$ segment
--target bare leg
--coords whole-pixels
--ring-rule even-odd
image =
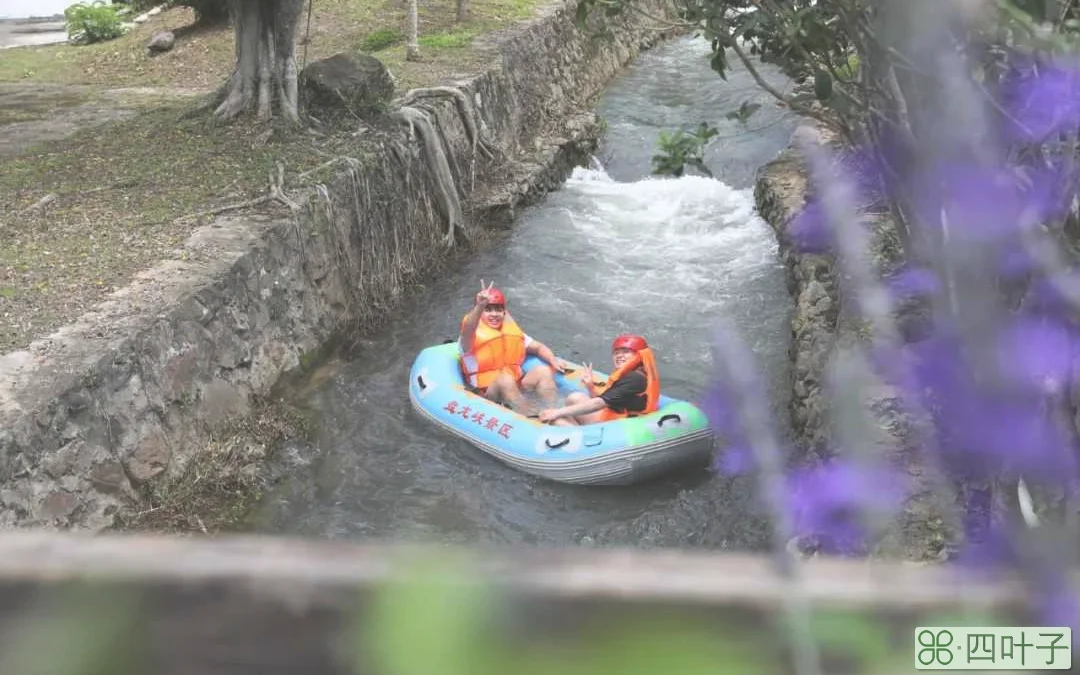
[[[534,390],[539,394],[545,405],[552,407],[556,405],[558,398],[558,392],[554,377],[553,370],[548,366],[544,365],[540,365],[529,371],[522,379],[522,388],[529,390]]]
[[[557,419],[550,423],[556,426],[578,426],[580,421],[575,417],[571,416]],[[578,392],[573,392],[566,397],[565,405],[573,405],[587,400],[587,396]]]
[[[493,383],[488,388],[484,397],[499,403],[509,403],[515,411],[520,411],[526,404],[525,398],[513,377],[508,374],[504,373],[499,375]]]
[[[602,411],[576,416],[572,418],[574,425],[584,425],[598,423],[604,421],[602,417]],[[591,399],[592,397],[581,392],[573,392],[567,396],[566,405],[573,405],[584,402]]]

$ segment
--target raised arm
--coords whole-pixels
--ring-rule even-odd
[[[495,285],[493,280],[486,288],[481,279],[481,290],[477,293],[474,306],[466,316],[462,323],[459,338],[460,347],[462,352],[466,354],[472,350],[476,329],[483,311],[490,299],[488,292]]]

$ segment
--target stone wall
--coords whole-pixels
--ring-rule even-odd
[[[137,505],[139,493],[149,484],[166,484],[179,474],[215,429],[235,415],[246,415],[280,378],[343,329],[386,317],[411,283],[434,273],[451,252],[441,244],[448,227],[422,147],[400,129],[380,131],[383,142],[357,148],[357,162],[340,164],[331,178],[299,198],[297,212],[221,218],[195,232],[185,245],[185,259],[161,263],[68,326],[20,351],[0,356],[0,525],[103,529]],[[439,135],[468,224],[492,224],[512,217],[517,207],[558,186],[595,146],[600,127],[588,108],[609,80],[641,50],[671,35],[633,11],[608,22],[609,39],[597,38],[574,28],[575,0],[550,6],[530,23],[489,39],[495,65],[483,74],[454,84],[474,107],[487,154],[479,153],[459,100],[449,96],[422,104]],[[655,16],[674,16],[670,0],[646,0],[645,9]]]
[[[796,247],[788,230],[791,220],[802,208],[811,191],[806,171],[797,152],[790,148],[760,170],[755,187],[755,200],[760,214],[775,231],[794,304],[792,316],[790,418],[799,461],[814,463],[831,456],[835,449],[825,375],[833,354],[839,349],[855,346],[866,340],[866,325],[854,312],[854,302],[839,285],[837,262],[832,254],[803,251]],[[909,496],[902,512],[878,544],[877,553],[916,559],[939,559],[957,523],[946,520],[952,511],[945,501],[946,495],[920,455],[916,422],[903,411],[893,389],[880,383],[864,393],[862,403],[875,422],[877,436],[866,450],[884,458],[910,478]],[[902,261],[894,226],[887,216],[867,213],[862,220],[869,226],[870,259],[878,275],[888,274]],[[904,307],[896,318],[902,334],[918,320],[919,307]]]

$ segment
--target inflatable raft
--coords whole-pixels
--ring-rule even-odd
[[[529,418],[467,390],[458,363],[459,347],[456,341],[423,348],[410,371],[409,394],[414,409],[433,422],[499,460],[526,473],[564,483],[592,485],[625,485],[640,482],[682,466],[706,463],[713,454],[714,435],[704,413],[691,403],[661,395],[659,410],[649,415],[573,427],[551,425]],[[580,382],[582,365],[567,362],[567,374],[554,374],[560,390],[560,402],[569,392],[586,390]],[[543,362],[530,354],[523,367],[527,371]],[[601,383],[609,375],[594,370],[594,378]]]

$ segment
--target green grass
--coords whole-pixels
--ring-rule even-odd
[[[373,53],[404,42],[405,38],[404,34],[400,30],[390,29],[379,29],[369,34],[362,40],[359,48],[361,52]]]
[[[453,32],[423,36],[418,38],[418,42],[421,47],[426,47],[444,49],[456,49],[469,46],[475,37],[475,33],[468,31],[461,31],[459,32]]]

